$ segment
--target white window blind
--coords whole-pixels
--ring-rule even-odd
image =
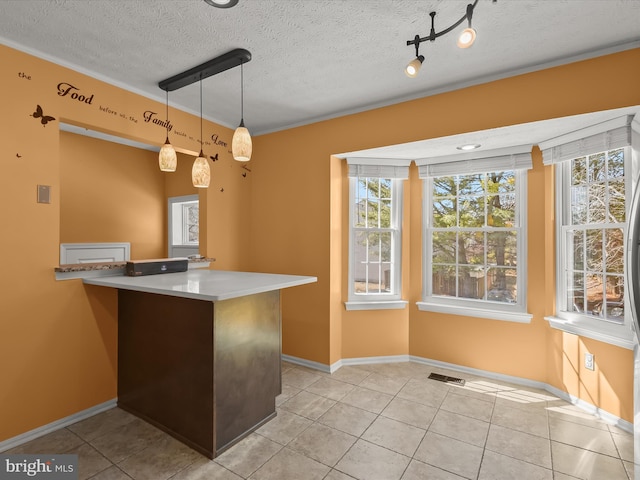
[[[522,153],[487,157],[483,158],[459,160],[448,162],[419,165],[419,174],[420,178],[424,178],[456,175],[461,174],[472,174],[505,170],[527,170],[532,168],[532,163],[531,152]]]
[[[607,151],[631,145],[631,130],[632,116],[624,116],[581,130],[539,143],[543,156],[543,164],[549,165],[600,152]]]
[[[348,177],[388,178],[393,179],[408,179],[409,169],[409,165],[371,164],[367,164],[351,163],[351,161],[356,161],[361,159],[348,159],[349,167]]]

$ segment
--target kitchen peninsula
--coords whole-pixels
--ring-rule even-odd
[[[184,272],[134,277],[119,275],[83,279],[84,283],[118,289],[118,406],[161,428],[209,458],[213,458],[276,415],[275,397],[281,393],[281,318],[280,289],[316,282],[317,277],[198,269]]]

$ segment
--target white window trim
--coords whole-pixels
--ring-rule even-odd
[[[545,317],[551,327],[566,332],[632,350],[637,342],[634,327],[629,296],[625,294],[625,323],[616,323],[597,319],[578,313],[558,310],[565,304],[566,294],[563,284],[564,278],[562,259],[566,257],[563,230],[563,223],[567,208],[565,187],[567,162],[574,158],[625,147],[625,168],[629,167],[625,175],[625,187],[628,197],[626,208],[627,222],[629,222],[631,200],[636,189],[637,173],[638,166],[634,160],[637,156],[638,144],[628,148],[632,143],[631,128],[638,129],[637,119],[632,122],[632,117],[624,116],[540,143],[545,165],[553,165],[556,171],[555,198],[556,228],[556,311],[555,315]],[[624,251],[627,252],[627,226],[624,236]],[[625,263],[625,288],[628,292],[627,267]]]
[[[402,232],[403,194],[403,183],[408,177],[408,170],[411,160],[386,159],[374,158],[346,158],[349,166],[349,245],[348,268],[348,299],[344,302],[346,310],[367,310],[404,309],[408,302],[402,299]],[[387,294],[356,294],[354,290],[355,250],[353,234],[355,194],[359,177],[378,178],[391,178],[393,183],[392,216],[394,223],[393,229],[397,231],[393,254],[392,285],[396,286],[396,292]]]
[[[422,301],[416,302],[418,310],[519,323],[530,323],[533,316],[527,312],[527,291],[526,287],[527,271],[527,197],[527,170],[532,167],[531,150],[533,145],[523,145],[482,152],[472,152],[435,159],[424,159],[416,161],[423,179],[423,243],[423,284]],[[470,300],[429,295],[431,288],[431,251],[428,245],[429,226],[432,208],[432,191],[430,177],[461,174],[484,173],[500,170],[515,170],[517,187],[516,194],[516,223],[519,227],[518,249],[517,253],[519,261],[517,272],[518,302],[511,305],[479,300]]]
[[[427,311],[431,312],[465,316],[495,320],[505,321],[519,323],[530,323],[534,315],[524,312],[504,311],[500,309],[498,304],[495,308],[476,308],[468,306],[456,305],[446,305],[434,302],[423,301],[415,303],[420,311]]]

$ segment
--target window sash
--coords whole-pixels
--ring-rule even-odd
[[[370,176],[358,176],[350,178],[349,213],[350,230],[349,253],[349,279],[348,302],[375,302],[393,300],[399,300],[401,296],[401,246],[402,180],[398,178]],[[361,179],[369,180],[374,179],[391,179],[390,212],[390,225],[382,227],[378,225],[366,226],[356,225],[357,215],[356,202],[359,185]],[[369,259],[368,244],[364,245],[364,262],[359,262],[362,258],[357,255],[358,244],[357,239],[359,234],[371,236],[389,234],[390,250],[388,260],[381,255],[379,259]],[[377,269],[377,279],[379,288],[384,282],[385,290],[369,291],[369,273],[372,268]],[[363,268],[365,273],[365,291],[361,292],[356,290],[357,272],[362,272]],[[384,270],[390,270],[387,275]],[[367,200],[368,196],[362,199]]]
[[[433,194],[435,177],[428,177],[424,183],[424,239],[423,245],[424,251],[423,296],[425,302],[432,304],[449,305],[453,307],[457,306],[481,310],[512,311],[524,312],[526,308],[526,288],[523,287],[526,273],[526,238],[524,225],[526,225],[526,175],[526,169],[514,170],[515,181],[515,189],[512,193],[515,199],[515,208],[513,225],[502,227],[496,227],[484,224],[477,227],[461,227],[449,228],[433,226],[434,200]],[[437,232],[455,232],[457,237],[458,233],[475,232],[483,234],[483,263],[477,266],[484,268],[485,276],[483,280],[485,289],[482,299],[434,294],[433,275],[433,261],[434,255],[433,234]],[[487,239],[489,233],[515,232],[516,244],[516,262],[515,266],[494,264],[487,261],[488,256]],[[515,281],[517,296],[515,302],[495,301],[488,299],[488,273],[492,268],[516,270]],[[456,260],[455,264],[457,284],[459,268],[467,266]],[[502,169],[491,169],[477,173],[489,174]],[[459,295],[459,285],[456,285],[456,295]],[[486,190],[483,197],[487,197]],[[460,215],[458,210],[455,215]]]
[[[589,328],[596,330],[602,325],[611,324],[622,326],[628,325],[631,316],[625,279],[626,261],[622,262],[622,272],[606,272],[606,265],[597,271],[586,266],[587,258],[586,245],[582,246],[585,251],[583,260],[585,264],[582,269],[575,268],[575,245],[570,245],[569,232],[621,230],[623,239],[622,254],[626,253],[627,222],[593,222],[573,223],[572,218],[574,206],[572,202],[572,174],[571,170],[573,157],[558,164],[556,183],[557,198],[561,200],[558,204],[556,249],[558,253],[556,274],[557,290],[556,306],[558,316],[567,320],[582,322]],[[583,282],[590,275],[603,275],[602,289],[606,289],[606,277],[620,277],[622,284],[624,318],[616,318],[607,311],[604,316],[584,313],[598,309],[590,307],[586,292],[587,286],[584,282],[584,303],[582,307],[574,303],[569,307],[570,292],[575,290],[575,280],[569,281],[572,274],[583,275]],[[624,150],[625,217],[626,221],[629,217],[630,203],[632,195],[631,160],[630,148],[626,146]],[[601,153],[608,153],[621,147],[617,147],[606,151],[596,150],[578,157],[587,157]],[[607,307],[606,294],[604,290],[600,310]],[[609,197],[607,188],[604,196]],[[591,302],[597,307],[597,302]]]

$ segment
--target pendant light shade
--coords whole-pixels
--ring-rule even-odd
[[[166,127],[167,131],[165,144],[161,148],[159,154],[159,167],[161,171],[170,172],[175,172],[177,167],[177,157],[176,152],[174,148],[170,143],[168,137],[169,130],[168,109],[168,89],[166,92]]]
[[[239,127],[235,131],[232,140],[232,149],[234,160],[246,162],[250,161],[252,153],[252,140],[249,132],[242,121]]]
[[[201,188],[208,188],[210,183],[210,169],[209,164],[201,149],[199,156],[194,162],[192,169],[192,182],[194,187]]]
[[[241,120],[240,124],[235,131],[232,140],[232,154],[234,159],[238,161],[246,162],[250,161],[252,153],[252,140],[248,129],[244,126],[243,111],[243,92],[244,88],[243,75],[243,63],[241,63]]]
[[[194,187],[201,188],[208,188],[210,183],[210,167],[201,147],[199,155],[194,162],[192,169],[192,183]],[[203,146],[202,137],[203,139],[202,130],[203,117],[202,112],[202,76],[200,80],[200,142]]]
[[[159,154],[159,166],[161,171],[170,172],[175,172],[177,167],[177,156],[176,152],[174,148],[170,143],[167,136],[166,142],[161,148]]]

